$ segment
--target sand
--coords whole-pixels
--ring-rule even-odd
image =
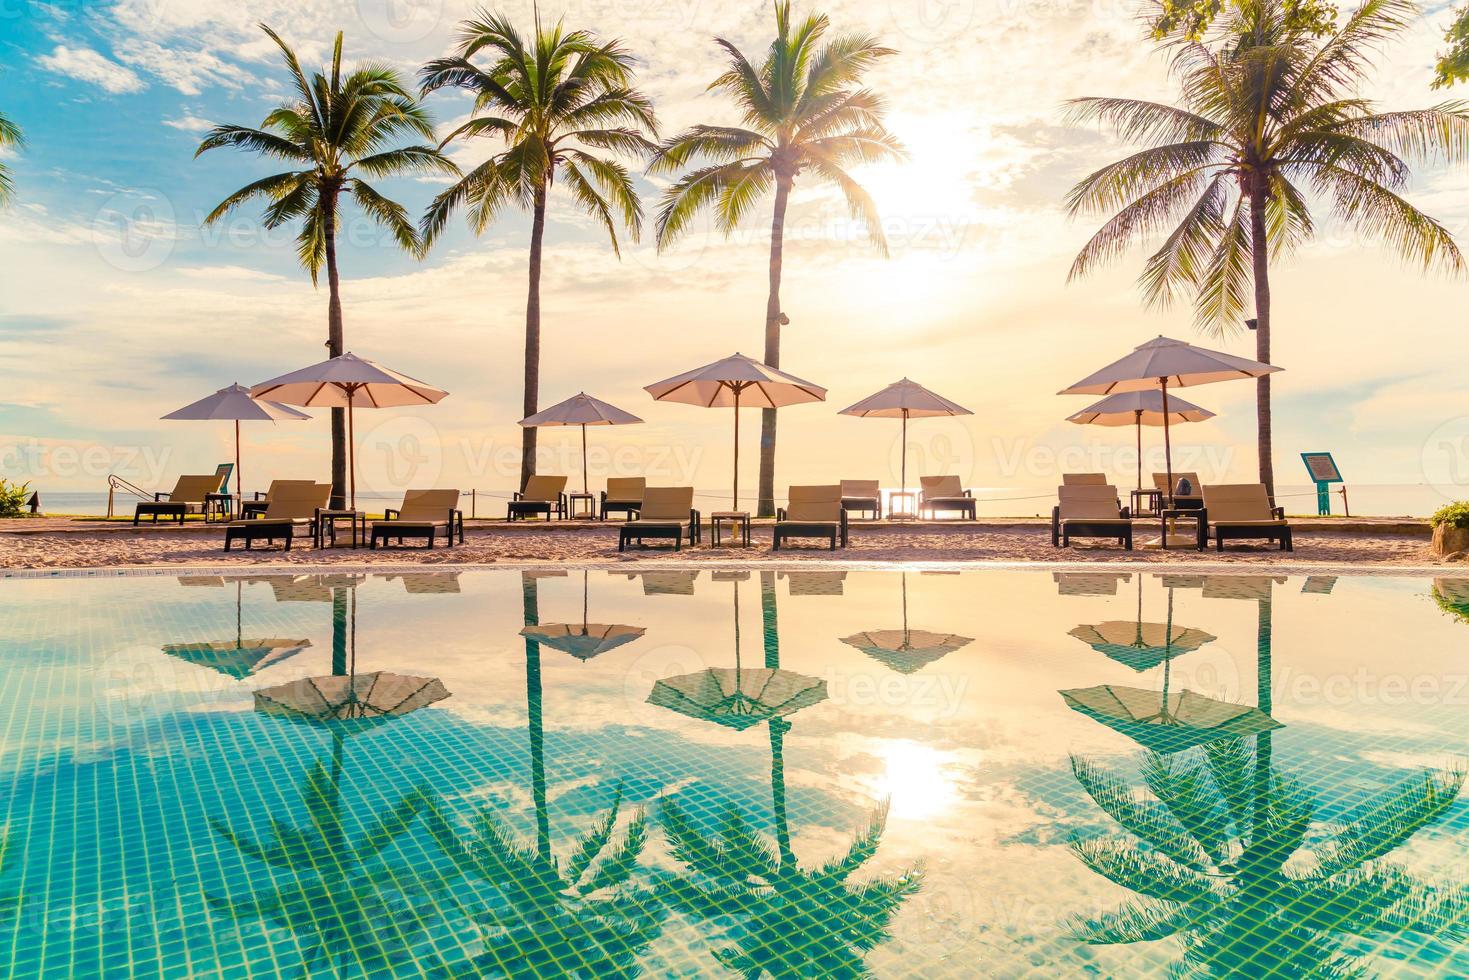
[[[533,526],[486,522],[469,524],[464,545],[427,549],[416,546],[373,550],[344,547],[315,550],[306,539],[288,552],[276,547],[224,553],[220,528],[199,526],[143,528],[58,519],[6,522],[0,528],[0,568],[20,569],[227,565],[578,563],[613,563],[621,561],[828,561],[874,563],[897,562],[1079,562],[1122,561],[1155,563],[1356,567],[1433,566],[1443,564],[1430,550],[1428,530],[1395,523],[1358,522],[1349,530],[1320,521],[1298,527],[1294,554],[1284,554],[1272,546],[1232,546],[1222,554],[1214,550],[1125,550],[1109,545],[1052,548],[1047,525],[1035,522],[987,522],[944,525],[853,525],[850,548],[831,552],[823,545],[770,551],[770,528],[756,526],[752,548],[687,548],[677,553],[667,546],[618,552],[616,524]]]

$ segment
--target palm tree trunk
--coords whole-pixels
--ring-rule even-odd
[[[340,356],[344,351],[344,332],[336,249],[337,189],[322,192],[321,201],[324,212],[325,255],[329,295],[329,330],[327,346],[330,358]],[[344,408],[331,408],[331,486],[330,507],[339,509],[344,506],[346,487],[346,421]]]
[[[527,637],[525,641],[526,665],[526,689],[532,794],[537,829],[536,848],[538,859],[547,867],[551,859],[551,848],[544,753],[543,698],[539,643]],[[538,582],[533,576],[523,576],[522,589],[524,626],[539,625],[538,602]]]
[[[546,190],[543,184],[535,196],[529,263],[529,279],[525,331],[523,412],[526,417],[538,411],[539,362],[540,356],[540,287],[546,206]],[[523,490],[529,479],[535,472],[537,444],[537,428],[525,426],[522,430],[522,456],[519,489]]]
[[[777,368],[780,363],[781,315],[780,291],[783,259],[783,234],[787,205],[792,182],[791,178],[778,175],[772,222],[769,263],[769,286],[765,326],[764,362]],[[757,516],[770,517],[774,515],[774,471],[777,428],[777,410],[769,408],[762,409],[761,443]]]
[[[1256,315],[1256,360],[1269,364],[1271,353],[1271,301],[1269,279],[1269,245],[1266,228],[1265,214],[1267,194],[1262,180],[1257,178],[1251,192],[1251,236]],[[1257,438],[1259,481],[1265,485],[1273,503],[1274,489],[1272,439],[1271,377],[1267,374],[1257,379]]]

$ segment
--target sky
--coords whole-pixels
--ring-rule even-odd
[[[25,130],[27,147],[7,154],[18,197],[0,218],[0,474],[51,491],[103,491],[108,472],[165,490],[179,473],[206,471],[233,454],[227,425],[159,421],[160,416],[232,382],[255,383],[324,358],[327,297],[297,265],[290,233],[264,230],[253,207],[206,229],[201,220],[227,193],[269,172],[270,162],[228,150],[192,157],[201,135],[214,123],[256,124],[289,94],[277,52],[255,24],[267,22],[293,44],[310,71],[344,30],[347,61],[385,60],[407,73],[449,49],[472,5],[455,0],[57,0],[0,0],[0,110]],[[776,485],[867,477],[896,487],[901,449],[896,422],[840,417],[837,410],[906,375],[973,410],[973,416],[913,424],[908,473],[958,473],[966,484],[1032,494],[1055,487],[1063,470],[1106,470],[1129,486],[1134,465],[1131,430],[1072,426],[1063,420],[1088,401],[1054,393],[1160,333],[1253,356],[1253,336],[1201,337],[1189,309],[1145,310],[1135,284],[1143,250],[1080,282],[1066,282],[1070,261],[1096,224],[1066,217],[1061,201],[1074,181],[1130,149],[1102,130],[1066,126],[1060,105],[1075,95],[1173,98],[1166,61],[1145,39],[1132,2],[1112,0],[832,0],[821,5],[837,31],[869,31],[897,50],[868,79],[890,102],[889,127],[909,149],[909,160],[858,171],[881,210],[892,256],[880,258],[830,189],[798,182],[787,226],[782,368],[829,388],[828,402],[782,412]],[[1275,459],[1281,483],[1305,482],[1298,452],[1331,450],[1352,484],[1424,484],[1445,500],[1469,485],[1469,385],[1458,356],[1467,283],[1405,267],[1371,238],[1324,222],[1317,238],[1274,271]],[[593,490],[609,475],[648,475],[651,483],[693,483],[713,501],[730,482],[730,413],[653,402],[641,387],[736,351],[761,355],[770,203],[728,238],[702,220],[684,242],[660,256],[647,235],[615,257],[602,233],[558,195],[552,201],[543,280],[542,407],[583,390],[642,416],[647,424],[592,431]],[[427,259],[414,259],[349,211],[340,250],[347,348],[452,392],[437,407],[359,415],[360,486],[389,492],[432,484],[508,493],[517,479],[528,219],[511,213],[476,238],[458,217]],[[702,0],[582,0],[541,5],[541,15],[622,39],[639,60],[638,84],[655,102],[663,134],[697,122],[737,123],[734,109],[704,88],[722,69],[716,34],[758,57],[774,32],[769,3]],[[1213,480],[1254,479],[1254,388],[1235,382],[1186,393],[1219,418],[1175,431],[1175,465]],[[1431,6],[1384,55],[1367,95],[1388,108],[1419,108],[1452,96],[1430,90],[1432,61],[1450,12]],[[247,490],[272,477],[324,477],[328,456],[326,412],[313,422],[246,425]],[[1463,171],[1431,166],[1417,173],[1409,197],[1459,234],[1469,218]],[[543,430],[541,471],[580,474],[579,440],[572,430]],[[377,184],[416,214],[444,185],[438,177]],[[427,99],[442,132],[468,113],[467,99],[443,92]],[[754,490],[758,413],[745,415],[742,487]],[[666,181],[639,175],[638,186],[650,214]],[[1145,432],[1145,466],[1162,468],[1156,432]],[[455,147],[461,166],[478,162],[491,145]],[[529,2],[494,6],[528,25]]]

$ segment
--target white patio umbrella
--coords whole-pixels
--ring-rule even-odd
[[[1171,443],[1168,421],[1168,389],[1239,379],[1256,378],[1282,370],[1275,366],[1225,353],[1205,349],[1174,339],[1161,336],[1139,346],[1130,354],[1058,393],[1110,395],[1116,393],[1157,389],[1161,392],[1166,463],[1170,496],[1174,491],[1171,462]]]
[[[607,425],[640,424],[643,420],[617,407],[581,392],[568,399],[523,419],[518,423],[523,427],[540,427],[580,425],[581,432],[584,492],[588,492],[586,427],[590,425]]]
[[[743,408],[775,408],[825,400],[826,389],[741,354],[737,353],[718,361],[645,387],[655,400],[677,402],[708,407],[730,407],[734,409],[734,448],[733,509],[738,510],[739,420],[738,409]]]
[[[1140,391],[1120,392],[1109,396],[1068,417],[1067,421],[1077,424],[1089,424],[1107,426],[1133,425],[1136,430],[1137,454],[1137,487],[1142,490],[1142,460],[1141,429],[1142,425],[1157,426],[1186,422],[1200,422],[1215,417],[1214,413],[1179,398],[1169,398],[1167,414],[1163,409],[1163,393],[1158,388]]]
[[[253,421],[306,420],[312,416],[278,402],[252,399],[249,389],[235,382],[202,399],[161,417],[164,420],[225,420],[234,422],[235,452],[235,485],[242,501],[244,496],[241,460],[240,421]]]
[[[434,404],[447,396],[448,392],[346,352],[341,355],[253,386],[250,390],[251,396],[258,399],[267,397],[287,404],[311,407],[347,407],[350,487],[351,506],[355,509],[355,443],[353,429],[353,407],[379,408]]]
[[[902,418],[900,465],[900,490],[906,493],[906,429],[909,418],[972,415],[971,411],[904,377],[838,413],[856,417]]]

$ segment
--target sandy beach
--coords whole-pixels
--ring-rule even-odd
[[[213,565],[378,564],[599,563],[652,560],[689,562],[755,560],[865,562],[1035,562],[1058,563],[1110,561],[1354,567],[1429,566],[1443,563],[1429,548],[1429,531],[1410,522],[1304,522],[1298,526],[1294,553],[1283,553],[1272,546],[1232,545],[1226,552],[1137,548],[1129,552],[1113,546],[1051,547],[1048,525],[1032,521],[925,524],[853,525],[850,547],[832,552],[821,546],[770,549],[770,527],[756,524],[751,547],[710,547],[706,544],[676,552],[667,546],[618,552],[616,524],[514,525],[497,522],[470,523],[464,544],[451,547],[311,548],[307,539],[288,552],[278,547],[224,552],[218,526],[134,527],[53,518],[12,523],[0,529],[0,568],[19,569]],[[1140,529],[1139,540],[1147,539],[1150,529]]]

